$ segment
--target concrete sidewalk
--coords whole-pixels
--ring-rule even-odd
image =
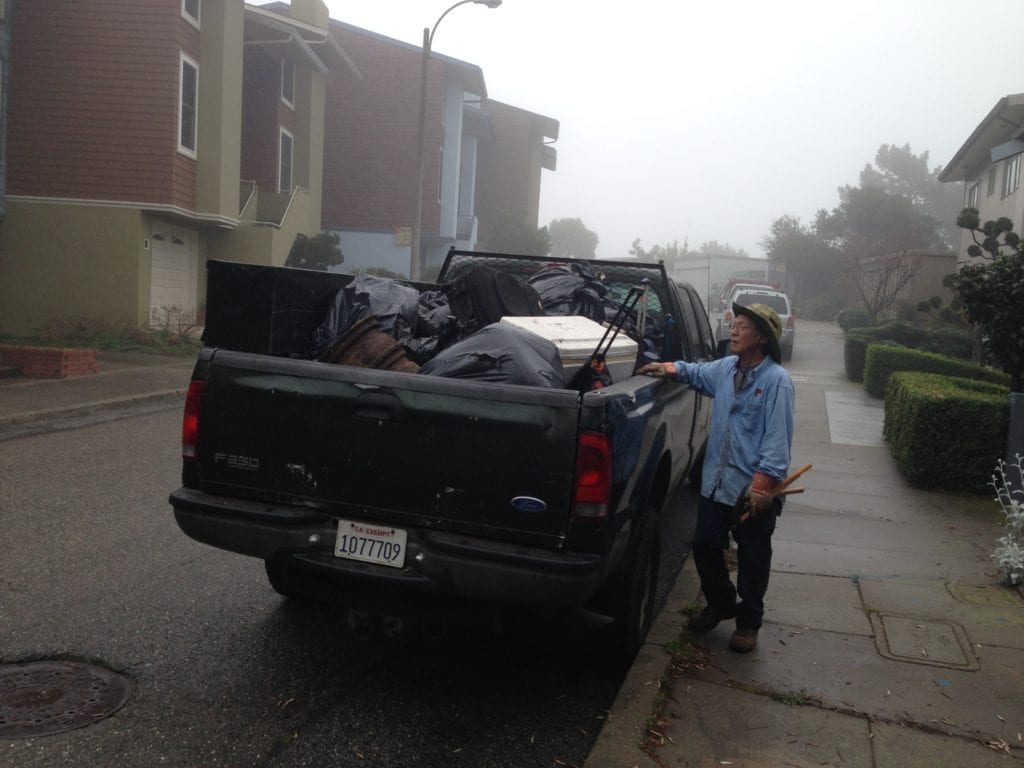
[[[585,768],[629,768],[633,766],[850,766],[872,768],[1009,766],[1024,756],[1024,603],[1018,590],[1001,588],[990,556],[1004,527],[998,505],[989,498],[924,491],[907,486],[881,438],[882,402],[869,399],[842,371],[842,333],[833,325],[803,322],[791,373],[798,393],[793,468],[810,462],[815,468],[800,480],[808,492],[789,498],[775,534],[773,572],[766,599],[766,620],[755,652],[743,656],[727,651],[732,621],[694,639],[685,630],[685,608],[701,601],[696,573],[688,561],[639,658],[627,676]]]
[[[49,419],[83,416],[102,410],[182,397],[186,391],[195,362],[195,357],[177,357],[139,353],[97,352],[100,373],[56,379],[34,379],[22,377],[0,378],[0,429],[9,429]]]

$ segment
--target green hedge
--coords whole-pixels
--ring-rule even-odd
[[[971,359],[973,348],[973,341],[969,331],[955,328],[921,328],[905,321],[894,320],[879,326],[853,328],[847,332],[844,354],[844,361],[848,377],[851,381],[860,382],[864,381],[864,369],[868,344],[882,342],[935,353],[966,360]]]
[[[988,382],[1005,387],[1009,387],[1010,377],[1002,372],[976,365],[951,357],[895,345],[869,344],[866,350],[863,375],[864,389],[873,397],[880,398],[885,396],[890,375],[897,371],[916,371],[934,373]]]
[[[854,329],[847,333],[844,345],[844,362],[848,378],[852,381],[859,383],[863,381],[866,352],[868,345],[876,342],[870,333],[870,329]]]
[[[849,331],[854,328],[864,328],[872,325],[872,320],[871,316],[866,310],[855,308],[848,308],[840,311],[835,317],[835,321],[843,331]]]
[[[918,486],[948,490],[983,491],[987,489],[995,463],[1004,456],[1009,419],[1009,388],[993,383],[921,372],[901,371],[890,376],[885,398],[884,436],[900,470],[909,481]]]

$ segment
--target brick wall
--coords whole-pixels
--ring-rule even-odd
[[[95,350],[89,349],[56,348],[42,347],[28,347],[9,345],[0,345],[0,365],[19,367],[23,376],[38,378],[57,378],[98,373],[99,367]]]

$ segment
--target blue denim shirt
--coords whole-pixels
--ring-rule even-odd
[[[795,393],[791,379],[784,368],[769,357],[752,370],[742,388],[737,393],[734,383],[738,358],[734,355],[708,363],[675,362],[678,380],[686,382],[700,392],[714,398],[710,429],[703,467],[701,496],[732,506],[749,485],[755,472],[760,471],[778,480],[785,479],[789,470],[794,425]]]

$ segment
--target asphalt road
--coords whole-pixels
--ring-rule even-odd
[[[526,617],[501,631],[459,630],[432,641],[417,633],[395,639],[356,636],[339,610],[289,603],[270,589],[259,561],[206,547],[185,537],[174,523],[166,494],[178,485],[180,407],[173,406],[48,425],[48,431],[0,436],[0,665],[39,659],[75,659],[98,663],[127,676],[133,688],[128,704],[109,718],[62,734],[0,742],[0,766],[326,766],[579,766],[585,759],[622,680],[598,661],[594,617],[579,612],[557,618]],[[688,486],[675,494],[663,519],[662,598],[683,563],[695,516],[695,493]]]

